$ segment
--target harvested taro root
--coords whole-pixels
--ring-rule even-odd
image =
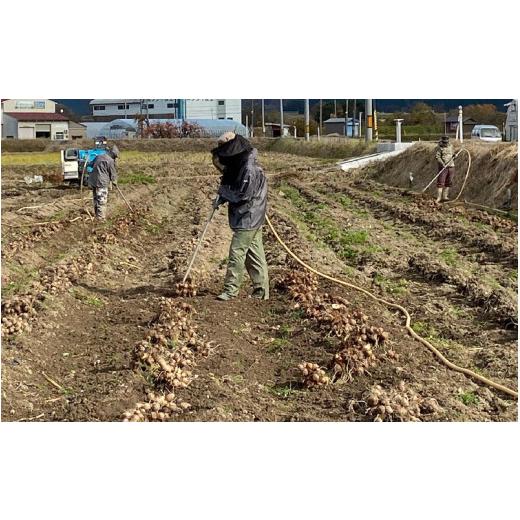
[[[370,344],[366,343],[362,345],[354,345],[348,346],[334,355],[331,363],[335,380],[343,377],[350,380],[355,376],[363,375],[369,372],[369,369],[376,365],[377,359]]]
[[[298,365],[298,367],[303,377],[303,384],[308,388],[312,388],[325,385],[330,382],[330,378],[326,374],[324,370],[320,368],[318,364],[314,363],[305,362]]]
[[[162,297],[160,312],[147,336],[134,347],[134,360],[138,363],[142,363],[153,376],[156,383],[171,390],[187,387],[193,378],[192,369],[195,365],[195,353],[208,356],[213,348],[212,342],[205,342],[197,333],[196,326],[190,317],[196,312],[191,305]]]
[[[168,421],[175,414],[188,410],[192,406],[188,403],[177,399],[173,392],[165,394],[157,394],[151,391],[147,395],[148,402],[138,402],[134,408],[123,413],[123,422],[133,422]]]
[[[83,258],[74,258],[45,270],[38,281],[34,282],[30,290],[27,294],[15,297],[2,303],[2,335],[5,336],[19,333],[30,330],[30,326],[28,321],[33,319],[37,313],[38,302],[44,301],[49,294],[54,295],[64,291],[71,287],[74,282],[82,275],[91,271],[93,265]]]
[[[4,316],[2,318],[2,336],[5,336],[17,334],[31,330],[30,324],[21,317],[22,316],[13,315],[8,317]]]
[[[407,388],[404,382],[400,381],[398,385],[389,389],[384,389],[379,385],[375,385],[368,390],[363,396],[363,400],[353,405],[352,408],[367,416],[376,422],[416,422],[421,421],[424,414],[439,414],[443,411],[435,399],[431,398],[424,398],[419,395],[411,388]]]
[[[191,278],[187,278],[186,282],[179,282],[174,285],[174,295],[182,297],[195,297],[197,294],[197,288],[192,279]]]
[[[314,320],[327,335],[335,337],[339,339],[341,350],[333,356],[330,367],[333,371],[333,380],[344,376],[351,380],[353,376],[365,374],[377,361],[377,357],[372,350],[388,341],[389,335],[382,327],[369,324],[369,316],[359,309],[352,308],[350,302],[343,298],[325,293],[318,293],[316,277],[311,273],[294,270],[288,273],[277,285],[287,291],[297,301],[296,306],[303,309],[307,318]]]
[[[190,404],[177,399],[174,392],[178,389],[187,387],[194,377],[191,369],[195,364],[195,354],[206,356],[214,349],[213,343],[205,341],[197,334],[196,325],[192,322],[192,317],[196,312],[194,308],[187,303],[164,297],[160,300],[160,311],[146,337],[134,347],[134,364],[140,365],[152,375],[155,386],[168,393],[163,395],[152,392],[148,394],[148,402],[140,402],[131,410],[126,411],[123,416],[123,421],[128,422],[155,421],[168,421],[174,413],[181,412],[190,409]]]

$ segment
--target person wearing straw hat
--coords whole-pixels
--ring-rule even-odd
[[[264,300],[269,299],[269,278],[262,237],[262,227],[265,221],[267,202],[267,180],[263,170],[257,162],[257,150],[253,148],[247,139],[232,132],[227,132],[218,139],[218,146],[212,150],[213,163],[222,174],[221,183],[213,205],[216,210],[223,203],[228,203],[228,220],[233,233],[233,237],[230,246],[228,262],[223,291],[217,298],[224,301],[237,297],[245,271],[249,274],[253,287],[252,297]]]

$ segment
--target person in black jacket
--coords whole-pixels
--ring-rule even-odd
[[[240,288],[245,270],[247,270],[253,285],[252,297],[267,300],[269,296],[269,278],[262,237],[262,227],[265,221],[267,202],[267,180],[262,168],[257,164],[257,150],[252,147],[248,140],[231,132],[227,132],[219,138],[217,147],[212,151],[214,164],[222,173],[221,183],[213,207],[217,208],[224,203],[228,203],[228,216],[229,224],[233,232],[223,292],[217,298],[221,300],[228,300],[237,296]]]

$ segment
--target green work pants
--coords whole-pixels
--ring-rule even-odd
[[[253,283],[253,294],[265,299],[269,299],[269,288],[268,271],[262,239],[262,228],[255,230],[234,230],[233,236],[230,247],[227,271],[225,279],[224,292],[234,297],[238,294],[243,278],[244,272],[246,269]]]

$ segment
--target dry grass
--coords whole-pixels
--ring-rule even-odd
[[[498,207],[503,204],[507,197],[506,190],[511,187],[513,195],[513,208],[517,205],[518,148],[516,143],[503,143],[495,144],[467,141],[463,145],[471,154],[472,162],[467,184],[461,198],[472,202],[489,206]],[[401,154],[384,162],[367,166],[359,173],[363,175],[367,174],[376,181],[403,188],[410,188],[409,176],[412,172],[414,179],[412,190],[419,191],[425,187],[437,173],[437,167],[435,159],[435,143],[421,143],[416,144]],[[463,153],[456,159],[455,176],[452,192],[458,194],[468,167],[467,155]],[[435,187],[435,182],[429,192],[433,194]],[[455,145],[455,151],[461,146]]]
[[[264,144],[259,139],[259,147],[271,152],[277,152],[288,153],[301,156],[306,156],[318,158],[337,159],[343,159],[375,152],[376,148],[376,143],[367,143],[363,140],[358,139],[354,140],[352,139],[340,141],[323,140],[319,141],[308,141],[297,139],[286,138],[282,139],[269,140]]]
[[[170,152],[193,151],[210,151],[216,144],[216,139],[209,138],[201,139],[172,139],[122,140],[109,140],[109,144],[117,144],[120,150],[131,150],[145,152]],[[74,147],[84,149],[92,147],[93,143],[93,139],[85,139],[66,142],[52,141],[43,139],[25,140],[4,139],[2,142],[2,154],[6,153],[27,152],[58,152],[63,149]]]
[[[281,139],[254,138],[251,143],[261,151],[267,151],[287,153],[318,158],[339,159],[370,153],[375,150],[375,144],[367,144],[362,140],[326,140],[306,142],[302,139],[285,138]],[[172,139],[118,140],[110,140],[109,144],[116,144],[121,151],[150,152],[209,152],[216,144],[216,138],[199,138],[179,139]],[[32,140],[13,140],[2,140],[2,154],[24,152],[58,152],[62,149],[72,147],[85,149],[91,147],[93,143],[93,139],[86,139],[69,142],[60,142],[36,139]]]
[[[21,165],[25,166],[32,165],[44,165],[51,164],[55,165],[60,163],[60,154],[57,152],[24,152],[8,153],[2,152],[2,158],[1,160],[2,166],[16,166]]]

